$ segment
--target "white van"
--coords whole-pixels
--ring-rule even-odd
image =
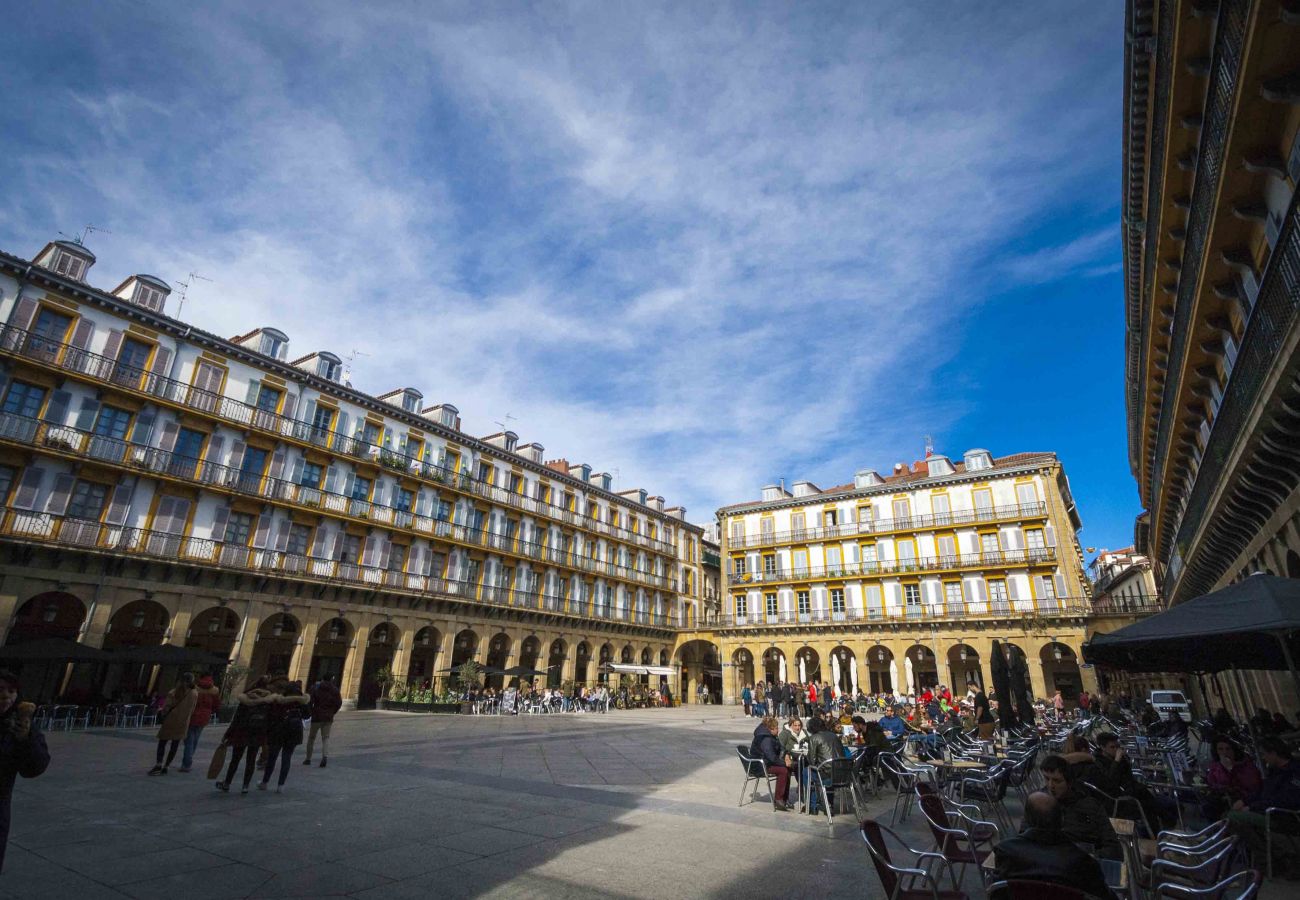
[[[1176,710],[1180,718],[1189,724],[1192,720],[1189,703],[1181,691],[1173,690],[1153,690],[1150,695],[1150,703],[1157,712],[1162,720],[1168,720],[1170,710]]]

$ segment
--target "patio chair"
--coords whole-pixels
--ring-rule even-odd
[[[856,781],[854,777],[854,764],[852,760],[843,757],[824,761],[819,766],[809,769],[809,785],[810,799],[815,801],[819,795],[833,834],[833,807],[831,801],[832,793],[837,801],[842,806],[846,796],[851,800],[856,816],[859,808],[859,800]]]
[[[1085,793],[1091,794],[1094,798],[1100,801],[1107,810],[1110,817],[1131,819],[1145,826],[1147,836],[1158,833],[1147,818],[1144,810],[1137,798],[1125,795],[1116,797],[1109,794],[1088,781],[1081,781],[1077,783],[1083,788]]]
[[[52,708],[48,722],[48,730],[52,732],[60,730],[70,730],[73,713],[75,712],[75,707],[64,705],[60,705]]]
[[[1220,838],[1227,832],[1227,820],[1219,820],[1196,832],[1190,832],[1171,830],[1162,831],[1156,836],[1157,846],[1171,846],[1194,847]]]
[[[1273,834],[1275,830],[1290,835],[1300,834],[1300,810],[1293,810],[1277,807],[1268,807],[1265,812],[1265,828],[1267,865],[1268,877],[1273,878],[1273,859],[1272,848]]]
[[[109,704],[99,711],[98,724],[102,727],[117,727],[121,716],[122,708],[122,704]]]
[[[68,718],[67,730],[71,730],[77,726],[84,730],[89,727],[93,710],[91,707],[71,707]]]
[[[959,871],[963,879],[966,866],[974,865],[978,870],[986,858],[993,853],[993,842],[997,839],[998,830],[992,823],[982,822],[973,823],[985,827],[978,829],[966,829],[967,819],[960,813],[950,813],[939,792],[922,792],[918,784],[918,793],[921,809],[926,818],[935,841],[935,849],[943,855],[948,864],[954,890],[959,886]]]
[[[1203,888],[1219,883],[1231,872],[1233,861],[1237,854],[1238,838],[1227,837],[1207,848],[1167,848],[1162,851],[1162,856],[1153,861],[1149,870],[1150,890],[1157,890],[1162,884],[1173,883]]]
[[[1253,869],[1247,869],[1231,875],[1214,885],[1199,888],[1175,883],[1162,884],[1156,888],[1154,896],[1172,898],[1176,900],[1253,900],[1258,894],[1262,881],[1261,872]]]
[[[120,727],[141,727],[145,707],[140,704],[128,704],[123,707],[121,712]]]
[[[1097,900],[1092,895],[1073,887],[1052,882],[1024,879],[1012,879],[996,882],[988,886],[987,893],[988,900]]]
[[[895,754],[883,752],[877,757],[877,763],[894,780],[896,787],[896,794],[890,821],[891,826],[897,820],[899,807],[902,804],[902,817],[905,821],[912,805],[916,786],[921,779],[922,771],[906,767]]]
[[[958,800],[962,802],[970,798],[977,803],[986,817],[991,815],[999,823],[1011,829],[1012,823],[1004,804],[1010,773],[1007,763],[1001,762],[990,768],[984,773],[963,773],[956,783],[958,791]]]
[[[959,890],[944,890],[940,888],[942,873],[948,864],[941,854],[914,850],[907,845],[891,830],[875,820],[867,820],[861,823],[862,836],[885,894],[889,900],[968,900],[967,892]],[[911,865],[901,865],[903,854],[911,854]]]
[[[757,791],[758,786],[761,782],[766,781],[772,801],[775,802],[775,790],[773,782],[774,777],[768,772],[765,762],[761,759],[750,756],[749,748],[743,745],[737,745],[736,750],[746,774],[740,795],[738,806],[743,806],[746,791],[752,782],[751,802],[756,802],[758,798]]]

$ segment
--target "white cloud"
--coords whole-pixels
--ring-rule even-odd
[[[294,351],[359,349],[357,386],[378,393],[404,383],[459,406],[469,431],[485,435],[509,411],[522,437],[689,506],[696,520],[781,476],[839,483],[864,464],[884,468],[970,409],[970,403],[929,390],[928,375],[954,346],[950,337],[984,290],[983,260],[1000,257],[1017,229],[1097,175],[1098,159],[1079,148],[1115,115],[1109,89],[1092,87],[1114,64],[1113,7],[1058,24],[1011,5],[985,10],[857,9],[834,21],[815,10],[719,6],[429,10],[422,5],[321,9],[306,19],[286,8],[255,6],[221,14],[167,8],[167,20],[102,15],[74,28],[26,35],[31,61],[57,56],[86,64],[43,77],[41,93],[4,115],[9,189],[0,200],[0,241],[10,251],[31,252],[55,231],[93,221],[113,231],[93,236],[99,284],[141,269],[175,280],[193,270],[216,280],[194,287],[185,318],[224,335],[271,323],[291,334]],[[1005,269],[1021,279],[1098,269],[1109,231],[1009,260]],[[153,46],[157,68],[139,72],[107,64],[122,33]],[[22,89],[23,59],[0,86]]]

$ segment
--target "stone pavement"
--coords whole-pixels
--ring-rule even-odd
[[[203,776],[221,726],[206,731],[194,773],[145,777],[155,755],[152,731],[98,731],[50,734],[53,763],[44,777],[16,785],[12,834],[0,890],[2,897],[94,898],[451,897],[816,897],[882,896],[851,815],[831,835],[824,818],[775,813],[767,802],[736,807],[742,775],[733,746],[747,742],[756,722],[730,707],[689,708],[531,717],[469,717],[370,712],[343,712],[336,721],[329,768],[303,767],[300,747],[284,793],[219,794]],[[930,847],[919,812],[902,829],[912,846]],[[892,800],[884,795],[871,809],[887,819]]]

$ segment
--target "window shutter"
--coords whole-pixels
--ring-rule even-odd
[[[152,433],[156,418],[156,412],[151,408],[146,407],[138,415],[131,433],[131,442],[146,446],[151,443]]]
[[[310,555],[315,558],[322,558],[328,545],[328,541],[330,528],[327,524],[321,524],[316,530],[310,551]]]
[[[362,566],[373,566],[375,557],[377,550],[377,544],[378,538],[374,535],[369,535],[366,539],[360,562]]]
[[[1009,545],[1008,549],[1013,550],[1020,550],[1024,549],[1024,542],[1022,532],[1018,527],[1006,532]]]
[[[112,329],[109,333],[104,350],[104,356],[111,360],[115,360],[119,354],[123,341],[123,331],[116,329]]]
[[[391,541],[386,537],[381,539],[380,548],[380,553],[377,567],[383,570],[387,570],[390,562],[392,545]]]
[[[261,549],[266,549],[269,540],[273,517],[271,513],[263,513],[258,518],[258,523],[254,535],[252,544],[254,548]]]
[[[345,536],[344,532],[340,529],[333,534],[333,539],[328,558],[332,560],[339,560],[343,548]]]
[[[291,467],[289,480],[294,484],[299,484],[301,480],[302,475],[305,465],[305,458],[300,456],[295,459]]]
[[[30,328],[37,310],[37,302],[29,298],[24,297],[18,301],[11,319],[11,324],[15,327],[24,331]]]
[[[223,542],[225,539],[226,528],[230,512],[230,507],[226,505],[219,505],[215,508],[211,532],[211,537],[214,541]]]
[[[175,498],[168,496],[161,496],[155,508],[151,525],[151,529],[158,532],[168,532]]]
[[[1055,531],[1052,525],[1049,522],[1045,527],[1045,539],[1047,547],[1055,547],[1056,545]]]
[[[55,478],[52,490],[46,508],[49,513],[61,516],[66,512],[75,480],[74,476],[69,473],[60,473]]]
[[[425,546],[418,544],[411,545],[408,561],[408,571],[413,574],[420,575],[426,574],[423,569],[425,553]]]
[[[255,406],[261,384],[261,380],[253,380],[249,382],[246,398],[246,403],[250,406]]]
[[[328,493],[336,493],[338,478],[338,471],[336,467],[331,465],[327,469],[325,477],[324,490]]]
[[[85,317],[81,317],[78,322],[75,328],[70,342],[71,346],[84,350],[88,347],[94,331],[94,323]]]
[[[30,510],[34,508],[38,492],[44,476],[45,470],[38,467],[30,466],[25,469],[17,489],[13,503],[14,507],[25,510]]]
[[[205,458],[207,462],[220,465],[221,453],[224,444],[224,437],[220,435],[214,435],[209,440]]]
[[[236,440],[232,443],[232,447],[227,462],[227,466],[232,469],[238,470],[242,462],[246,448],[246,444],[242,441]]]
[[[134,489],[124,484],[118,484],[114,490],[105,519],[108,524],[117,526],[125,523]]]
[[[272,479],[279,479],[283,472],[286,453],[285,448],[281,445],[273,454],[269,469],[269,477]]]
[[[335,425],[336,433],[344,437],[350,437],[349,427],[350,417],[345,411],[340,410],[337,416],[337,420]]]
[[[280,414],[288,419],[292,421],[298,398],[298,394],[286,393]]]
[[[160,346],[156,348],[152,365],[150,369],[151,373],[164,378],[169,377],[170,373],[170,364],[172,357],[172,351],[168,348]]]
[[[1019,583],[1017,578],[1008,577],[1006,581],[1010,601],[1015,601],[1020,599]]]
[[[1054,576],[1056,588],[1056,596],[1059,600],[1067,596],[1066,585],[1063,575],[1058,574]]]
[[[312,423],[315,417],[317,406],[317,401],[313,399],[307,402],[304,407],[303,412],[302,421],[308,424]]]
[[[99,401],[92,397],[84,397],[81,402],[75,426],[78,430],[89,432],[93,429],[100,407]]]
[[[181,498],[174,498],[171,520],[169,524],[169,533],[174,534],[183,534],[186,521],[191,504],[191,501]]]
[[[170,453],[175,447],[180,427],[179,423],[175,422],[169,422],[164,426],[162,436],[160,443],[160,448],[163,452]]]
[[[972,594],[976,602],[986,602],[988,598],[987,585],[983,579],[979,579],[973,582],[974,588]]]
[[[342,493],[346,497],[351,497],[353,485],[355,481],[355,474],[350,472],[345,477]]]
[[[429,515],[432,497],[431,493],[422,488],[418,490],[415,507],[415,512],[417,516],[426,517]]]
[[[287,550],[292,524],[288,518],[280,521],[275,543],[275,550],[279,552],[284,552]]]
[[[66,424],[71,398],[71,392],[64,390],[56,390],[52,394],[43,417],[43,421],[56,425]]]

